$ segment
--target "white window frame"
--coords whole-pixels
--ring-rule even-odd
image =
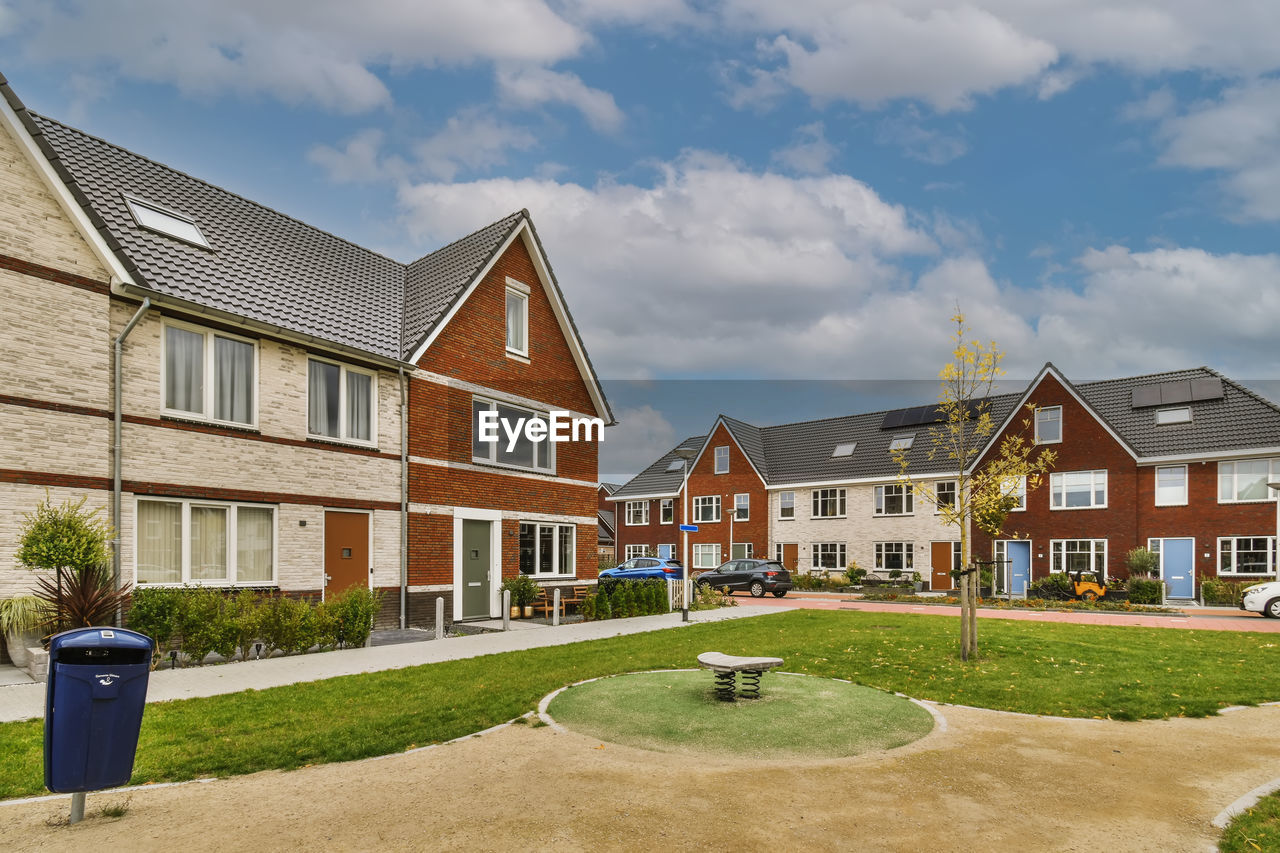
[[[856,442],[847,442],[837,444],[834,448],[832,454],[832,458],[838,458],[851,457],[856,449]]]
[[[811,519],[841,519],[847,517],[847,499],[846,488],[825,488],[823,489],[813,489],[811,496]],[[827,500],[835,501],[837,512],[834,514],[818,514],[822,503]],[[828,498],[827,493],[832,493]]]
[[[673,543],[662,543],[657,546],[657,553],[659,559],[679,560],[678,546]],[[667,552],[670,556],[665,558],[662,557],[663,549],[668,549]]]
[[[513,279],[507,278],[504,299],[504,343],[506,352],[527,359],[529,355],[529,318],[530,296],[531,289],[526,285]],[[522,326],[521,337],[524,343],[524,348],[510,346],[510,330],[507,326],[506,319],[506,301],[513,296],[518,298],[522,304],[521,319]]]
[[[1107,508],[1109,497],[1109,481],[1107,469],[1096,469],[1088,471],[1055,472],[1050,474],[1050,509],[1054,511],[1065,511],[1099,509]],[[1087,506],[1066,506],[1066,491],[1063,485],[1065,477],[1071,474],[1091,474],[1089,494],[1090,502]],[[1099,475],[1101,475],[1103,496],[1101,504],[1096,502],[1098,487]],[[1056,501],[1060,488],[1062,505],[1056,505]]]
[[[1217,560],[1216,565],[1218,575],[1238,576],[1253,578],[1276,576],[1277,557],[1276,538],[1272,535],[1240,536],[1218,537],[1217,542]],[[1266,570],[1262,572],[1241,572],[1237,570],[1238,541],[1244,539],[1266,539],[1268,544],[1268,565]],[[1231,559],[1231,568],[1227,569],[1222,566],[1224,546],[1227,541],[1231,543],[1230,555]]]
[[[750,493],[735,493],[734,498],[734,522],[741,522],[750,520]],[[743,500],[745,498],[745,505]]]
[[[1153,473],[1154,485],[1153,492],[1155,506],[1184,506],[1188,504],[1189,492],[1189,469],[1187,465],[1181,465],[1156,466]],[[1160,477],[1162,471],[1173,471],[1179,469],[1182,473],[1182,495],[1180,500],[1161,500],[1161,486]]]
[[[1035,413],[1035,445],[1062,443],[1063,439],[1063,408],[1061,405],[1038,408]],[[1057,412],[1058,436],[1056,439],[1041,438],[1041,416],[1051,412]]]
[[[1086,542],[1090,543],[1090,564],[1095,567],[1085,570],[1093,573],[1099,578],[1099,582],[1105,584],[1107,580],[1108,544],[1108,539],[1052,539],[1050,543],[1050,564],[1049,568],[1051,573],[1059,573],[1065,571],[1065,565],[1067,550],[1066,543],[1079,543]],[[1077,550],[1072,553],[1084,553]],[[1100,560],[1100,569],[1096,567]]]
[[[643,544],[627,544],[624,550],[624,562],[637,558],[646,556],[648,550],[648,546]]]
[[[647,526],[649,523],[649,501],[645,500],[641,501],[626,501],[624,518],[626,526]],[[638,513],[643,520],[639,520],[633,521],[633,513]]]
[[[902,556],[903,565],[900,570],[905,573],[914,572],[914,543],[903,541],[875,542],[875,551],[874,564],[877,571],[887,572],[894,570],[886,566],[886,557],[891,554],[898,554]]]
[[[314,440],[349,443],[372,447],[378,444],[378,425],[379,393],[377,371],[354,367],[338,361],[308,353],[307,376],[307,437]],[[311,432],[310,415],[310,361],[333,365],[339,367],[339,436],[332,436]],[[370,377],[370,438],[366,440],[350,436],[350,426],[347,419],[347,401],[348,385],[347,378],[349,373],[365,375]]]
[[[1242,499],[1238,497],[1239,493],[1239,481],[1235,466],[1242,462],[1264,462],[1269,464],[1269,474],[1265,481],[1274,482],[1280,479],[1280,459],[1245,459],[1218,462],[1218,503],[1260,503],[1268,501],[1273,502],[1277,500],[1277,490],[1266,488],[1267,496],[1263,498]],[[1223,476],[1230,476],[1232,485],[1232,498],[1223,498],[1222,493]],[[1230,465],[1230,475],[1224,475],[1224,470]]]
[[[721,520],[722,500],[721,495],[711,495],[709,496],[694,496],[693,501],[693,523],[716,523]],[[714,517],[703,517],[702,510],[706,507],[714,507]]]
[[[847,567],[847,542],[816,542],[811,544],[811,568],[815,570],[841,571]],[[828,566],[823,564],[822,557],[829,554],[835,557],[835,566]]]
[[[143,588],[153,588],[192,586],[266,588],[278,586],[279,570],[279,514],[277,505],[246,502],[237,502],[139,495],[134,500],[133,578],[136,585]],[[138,542],[140,511],[139,505],[145,502],[182,504],[181,580],[176,582],[138,581]],[[190,517],[192,507],[214,507],[227,509],[227,579],[191,579],[191,536]],[[272,515],[272,577],[268,580],[240,581],[236,578],[238,571],[238,511],[240,507],[270,511]]]
[[[910,449],[913,445],[915,433],[894,435],[889,445],[889,450],[891,453],[895,451],[905,451]]]
[[[517,537],[519,537],[519,528],[525,525],[529,525],[535,528],[534,562],[534,573],[526,574],[520,571],[519,556],[517,556],[517,572],[531,578],[577,578],[577,529],[575,524],[552,523],[525,519],[519,519],[517,527]],[[543,528],[551,528],[553,533],[552,568],[548,571],[541,571],[538,543]],[[571,572],[560,572],[560,534],[562,529],[570,529],[571,557],[573,563]],[[517,538],[517,550],[519,547],[519,538]],[[629,545],[627,549],[634,547]]]
[[[873,515],[877,517],[905,517],[914,515],[914,489],[903,484],[878,485],[874,489],[874,504]],[[885,508],[889,497],[898,497],[902,498],[902,512],[886,512]],[[890,494],[890,490],[896,490],[895,494]]]
[[[1002,494],[1007,497],[1010,496],[1016,496],[1019,502],[1009,512],[1017,512],[1026,511],[1027,507],[1027,479],[1025,475],[1016,478],[1016,483],[1011,482],[1014,478],[1009,478],[1005,481],[1006,485],[1002,486]]]
[[[660,499],[660,519],[659,523],[663,525],[669,525],[674,524],[674,499],[670,498]]]
[[[211,246],[196,222],[192,217],[167,207],[127,194],[122,195],[135,222],[140,228],[178,240],[188,244],[211,250]],[[140,211],[145,211],[189,225],[195,233],[195,237],[178,233],[165,227],[159,222],[153,221],[149,223],[145,222],[146,216],[140,215]]]
[[[729,473],[729,446],[723,445],[714,447],[714,474],[718,475]]]
[[[795,491],[783,491],[779,493],[779,503],[778,520],[795,520]],[[790,507],[786,506],[788,498],[790,502]],[[789,508],[791,514],[786,514]]]
[[[702,570],[715,568],[722,564],[721,555],[721,546],[717,543],[696,543],[692,546],[692,558],[693,564],[692,568]],[[709,563],[704,560],[709,554],[714,561]]]
[[[958,482],[954,480],[944,480],[935,483],[934,494],[936,501],[933,514],[937,515],[941,514],[944,502],[941,500],[944,486],[950,486],[951,501],[944,505],[955,507],[958,496]]]
[[[754,559],[754,543],[750,542],[733,542],[730,546],[730,559]],[[738,549],[741,549],[741,554],[738,553]]]
[[[1158,409],[1155,413],[1155,424],[1158,426],[1171,425],[1192,422],[1193,417],[1191,407],[1187,406],[1181,406],[1172,408]]]
[[[490,451],[490,457],[476,456],[474,452],[476,422],[472,422],[472,461],[479,464],[515,470],[530,471],[554,475],[556,471],[556,442],[551,441],[549,436],[538,443],[546,445],[547,467],[527,466],[498,460],[499,445],[505,447],[507,438],[499,419],[497,429],[498,440],[487,444]],[[475,403],[487,404],[489,411],[497,411],[499,405],[522,412],[528,415],[538,417],[549,423],[549,414],[504,401],[499,401],[473,394],[471,416],[475,418]]]
[[[170,417],[252,429],[257,429],[259,404],[258,393],[260,370],[260,349],[258,340],[166,317],[163,321],[161,333],[160,384],[160,400],[162,414]],[[253,352],[253,367],[250,420],[245,422],[217,419],[213,414],[215,407],[215,340],[219,337],[251,345]],[[202,335],[204,339],[203,351],[203,412],[191,412],[179,409],[172,409],[167,406],[168,338],[167,327],[172,327]]]

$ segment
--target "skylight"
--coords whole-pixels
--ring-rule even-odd
[[[906,434],[894,436],[889,446],[890,452],[901,450],[906,450],[911,448],[914,440],[914,433]]]
[[[850,442],[846,443],[841,443],[836,445],[832,453],[832,458],[844,457],[848,457],[852,455],[856,446],[856,442]]]
[[[1192,421],[1192,416],[1190,407],[1179,407],[1177,408],[1162,409],[1156,411],[1155,417],[1157,425],[1162,425],[1180,423],[1186,423]]]
[[[670,472],[683,470],[684,464],[684,460],[677,458],[672,461],[667,467],[666,471]]]
[[[178,213],[135,198],[125,198],[128,206],[136,222],[142,227],[205,248],[211,248],[194,221]]]

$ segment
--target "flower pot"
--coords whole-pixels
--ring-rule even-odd
[[[514,605],[510,607],[510,618],[515,619],[519,619],[521,615],[521,608]]]
[[[531,605],[523,605],[523,618],[532,618],[534,614],[533,610],[533,606]]]

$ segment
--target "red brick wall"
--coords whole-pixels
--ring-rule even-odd
[[[627,514],[627,500],[615,503],[615,526],[616,555],[619,562],[625,559],[626,545],[644,545],[655,553],[659,544],[676,544],[678,556],[681,539],[678,526],[681,522],[680,498],[673,498],[673,521],[669,524],[660,524],[660,499],[649,500],[649,524],[645,525],[628,526],[626,522]]]
[[[1107,469],[1107,507],[1102,509],[1050,510],[1050,477],[1046,473],[1039,488],[1027,494],[1027,510],[1010,513],[1003,538],[1031,538],[1031,577],[1038,578],[1047,575],[1051,566],[1050,539],[1108,539],[1108,576],[1128,574],[1123,568],[1125,553],[1138,544],[1138,467],[1129,452],[1111,436],[1100,422],[1086,409],[1051,375],[1046,375],[1035,390],[1029,402],[1041,407],[1062,405],[1062,442],[1044,446],[1058,454],[1052,472],[1068,472]],[[1034,438],[1034,424],[1023,424],[1032,418],[1024,408],[1001,435],[1022,435],[1028,442]],[[975,528],[973,553],[977,559],[991,559],[991,537]],[[998,440],[982,461],[999,456]]]

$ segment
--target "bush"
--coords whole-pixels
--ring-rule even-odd
[[[889,579],[895,582],[899,580],[903,575],[903,571],[895,568],[889,571]]]
[[[596,614],[596,605],[598,593],[591,593],[585,596],[578,610],[584,621],[594,621]]]
[[[505,579],[501,585],[501,590],[510,591],[511,595],[510,599],[513,606],[522,607],[532,605],[538,595],[539,588],[535,581],[528,575],[521,574]]]
[[[178,627],[182,637],[182,650],[192,662],[198,664],[210,653],[215,652],[228,660],[232,657],[236,648],[237,632],[234,620],[228,616],[224,595],[218,590],[210,587],[184,591],[178,614]]]
[[[288,653],[305,651],[314,644],[315,624],[311,614],[311,605],[306,601],[279,595],[271,598],[262,608],[260,632],[268,658],[278,649]]]
[[[1135,604],[1149,605],[1162,603],[1164,586],[1162,580],[1150,578],[1131,577],[1128,582],[1127,587],[1129,602]]]
[[[1159,556],[1147,548],[1139,547],[1127,552],[1125,562],[1131,576],[1149,577],[1154,575],[1159,569]]]
[[[1057,572],[1035,580],[1029,584],[1026,595],[1027,598],[1037,598],[1051,600],[1067,600],[1074,597],[1074,586],[1072,580],[1063,572]]]
[[[602,620],[613,618],[612,597],[608,590],[602,589],[597,597],[595,609],[595,618]]]
[[[225,609],[235,635],[235,645],[240,651],[241,660],[247,660],[252,646],[259,636],[262,606],[260,595],[253,589],[243,589],[225,602]]]
[[[139,586],[134,588],[132,602],[127,619],[127,627],[152,638],[155,643],[154,653],[157,659],[164,654],[176,634],[180,633],[180,623],[184,602],[184,590]]]
[[[845,573],[851,584],[855,585],[859,585],[867,575],[867,571],[859,566],[855,561],[850,561]]]
[[[373,621],[382,605],[383,592],[374,592],[364,587],[352,587],[327,601],[337,625],[336,631],[337,641],[348,647],[360,647],[365,645],[372,631]]]
[[[1217,578],[1206,578],[1201,585],[1202,597],[1205,605],[1239,606],[1242,599],[1243,589],[1247,586],[1252,585],[1255,581],[1233,581]]]

